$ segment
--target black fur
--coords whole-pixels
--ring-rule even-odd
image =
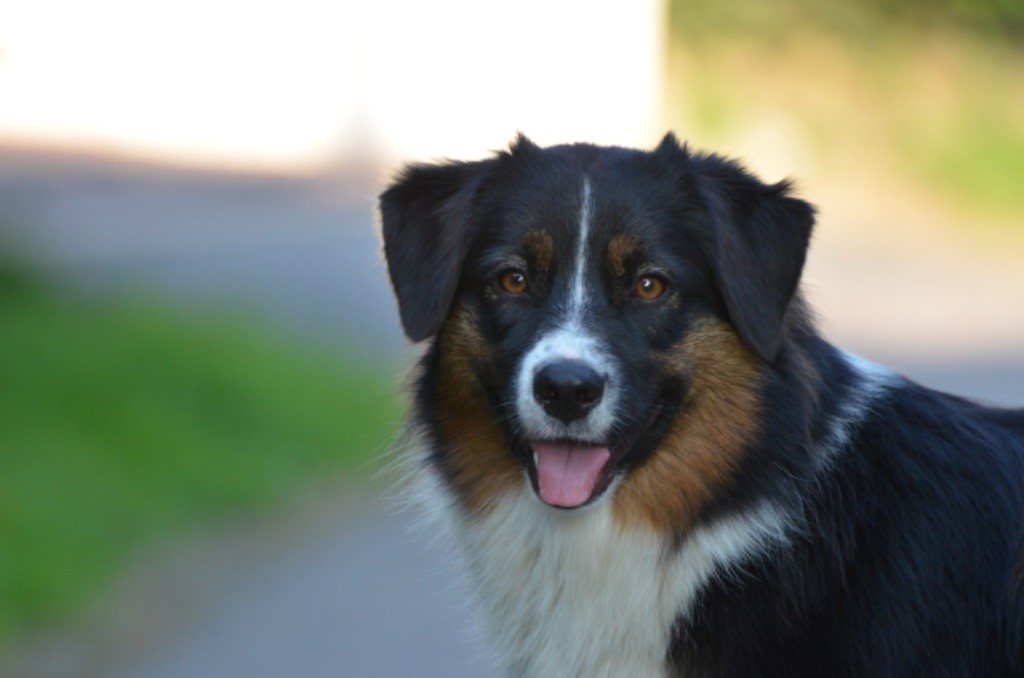
[[[834,452],[835,466],[824,476],[812,473],[797,450],[820,442],[830,432],[824,425],[852,388],[849,372],[835,350],[814,336],[797,338],[825,374],[817,387],[822,409],[807,408],[808,399],[780,371],[769,388],[776,402],[765,422],[769,432],[749,456],[784,462],[786,476],[766,485],[768,474],[752,465],[743,472],[750,491],[763,493],[772,486],[778,501],[799,510],[805,521],[791,545],[711,583],[701,594],[689,618],[678,620],[669,657],[680,676],[1024,676],[1024,592],[1020,577],[1024,491],[1024,413],[990,409],[901,380],[872,406],[872,413],[850,432],[849,443]]]
[[[414,342],[434,337],[455,305],[472,316],[494,355],[474,366],[484,400],[509,439],[510,453],[528,469],[529,451],[515,424],[511,376],[528,348],[563,307],[565,275],[540,271],[517,245],[535,224],[554,224],[556,262],[570,260],[580,172],[598,177],[601,198],[595,207],[595,241],[606,242],[616,233],[636,234],[671,281],[674,306],[635,303],[627,297],[632,278],[619,280],[607,269],[587,282],[604,300],[588,310],[587,322],[618,352],[625,395],[618,437],[628,449],[616,461],[616,472],[626,474],[656,453],[672,415],[685,406],[691,383],[661,374],[653,357],[675,345],[703,317],[729,321],[763,366],[761,431],[744,452],[741,469],[703,510],[702,523],[734,513],[767,497],[793,517],[792,543],[714,580],[702,590],[692,611],[677,621],[665,656],[680,676],[1024,676],[1024,411],[989,409],[897,378],[840,441],[833,440],[845,408],[864,386],[846,358],[817,335],[797,289],[813,224],[813,208],[790,195],[789,184],[764,185],[735,163],[717,156],[691,153],[669,135],[653,153],[579,145],[540,149],[521,136],[510,150],[485,161],[411,167],[381,197],[384,246],[406,333]],[[432,461],[444,476],[448,450],[438,436],[437,387],[442,347],[434,340],[425,354],[416,386],[414,418],[432,435]],[[531,295],[505,297],[494,281],[515,259],[531,278]],[[681,545],[687,536],[682,526],[672,541]]]
[[[700,193],[716,225],[714,261],[716,266],[716,283],[725,301],[731,319],[740,334],[761,357],[770,361],[778,350],[785,315],[796,289],[804,263],[814,221],[814,210],[806,202],[790,197],[788,182],[766,186],[749,175],[737,171],[734,165],[716,157],[698,159],[695,163]]]
[[[468,215],[476,190],[494,161],[471,163],[454,162],[442,165],[417,165],[406,168],[402,175],[380,198],[385,254],[389,263],[388,268],[398,301],[403,326],[410,339],[420,342],[436,333],[448,313],[453,299],[469,241],[470,233]]]

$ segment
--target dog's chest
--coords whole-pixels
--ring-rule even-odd
[[[623,530],[614,520],[607,504],[576,513],[562,513],[541,505],[534,497],[524,493],[503,502],[487,518],[462,525],[461,538],[500,662],[515,676],[658,676],[666,674],[665,661],[672,625],[694,588],[678,559],[655,532]]]

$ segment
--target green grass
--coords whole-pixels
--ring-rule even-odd
[[[366,473],[371,458],[385,447],[402,416],[390,371],[345,364],[341,348],[329,355],[268,334],[251,323],[198,318],[144,303],[86,303],[58,299],[8,269],[0,270],[0,639],[59,618],[87,605],[118,571],[127,556],[158,538],[228,512],[253,509],[277,502],[317,475],[344,472]]]

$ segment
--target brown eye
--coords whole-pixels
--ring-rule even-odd
[[[511,294],[521,294],[527,291],[528,284],[526,276],[523,272],[516,270],[510,270],[503,273],[499,280],[502,289]]]
[[[650,275],[640,277],[634,282],[633,291],[634,296],[640,299],[649,301],[659,298],[665,292],[666,286],[665,282],[659,277]]]

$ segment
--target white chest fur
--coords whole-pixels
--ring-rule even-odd
[[[663,676],[672,625],[680,614],[686,614],[699,588],[715,575],[725,572],[753,553],[786,538],[782,516],[768,504],[693,532],[681,548],[672,549],[665,537],[652,531],[622,528],[613,517],[608,502],[577,512],[563,512],[544,506],[526,489],[502,502],[487,518],[471,520],[461,516],[454,521],[456,535],[462,546],[498,660],[511,676]]]

